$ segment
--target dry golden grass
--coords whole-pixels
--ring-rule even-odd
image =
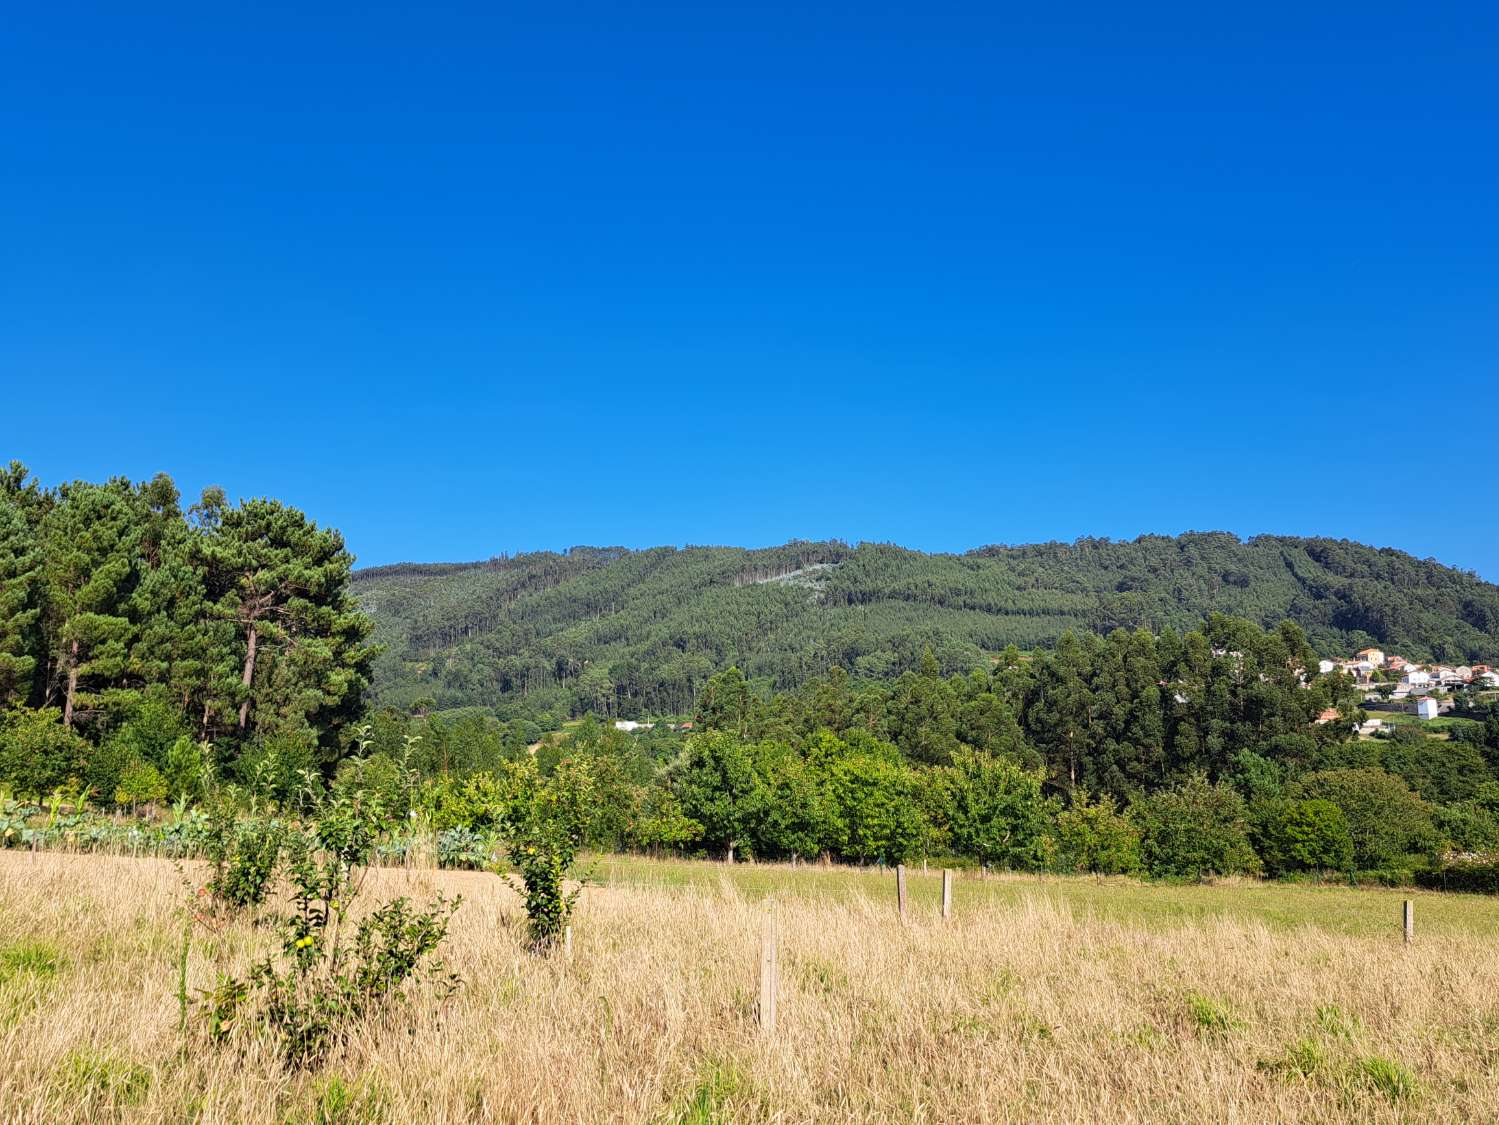
[[[196,1036],[184,1053],[174,992],[183,895],[179,873],[162,861],[0,853],[0,1119],[6,1122],[565,1121],[1499,1121],[1499,949],[1483,935],[1431,934],[1404,948],[1398,934],[1357,935],[1222,916],[1143,925],[1081,913],[1039,888],[997,900],[960,881],[957,917],[945,925],[926,909],[905,928],[876,896],[747,898],[733,885],[591,887],[583,896],[571,960],[527,956],[516,897],[495,876],[389,870],[371,875],[368,897],[462,891],[446,955],[467,984],[441,1011],[416,1011],[362,1029],[346,1052],[315,1073],[288,1073],[266,1052],[210,1049]],[[189,983],[207,987],[217,964],[237,965],[274,942],[272,931],[237,924],[215,939],[196,933]],[[781,979],[778,1029],[761,1034],[754,1019],[761,924],[768,910],[779,916]]]

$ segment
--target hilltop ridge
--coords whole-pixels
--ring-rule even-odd
[[[1119,628],[1188,628],[1217,612],[1268,624],[1296,620],[1320,653],[1340,653],[1377,643],[1419,659],[1466,661],[1499,659],[1499,588],[1472,574],[1396,550],[1335,539],[1197,532],[1182,535],[980,547],[961,554],[920,552],[889,544],[794,541],[775,547],[581,547],[466,563],[398,564],[355,571],[354,592],[376,623],[375,638],[385,646],[375,676],[380,700],[400,707],[425,699],[438,707],[514,706],[625,715],[684,711],[707,676],[733,662],[754,678],[785,688],[836,665],[860,676],[883,679],[912,666],[928,647],[946,670],[967,669],[1012,644],[1024,649],[1048,645],[1068,630],[1106,632]]]

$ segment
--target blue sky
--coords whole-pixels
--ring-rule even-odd
[[[460,559],[573,544],[774,543],[792,537],[890,540],[928,549],[1200,529],[1347,536],[1499,575],[1499,5],[1145,5],[449,5],[11,5],[10,7],[0,44],[0,450],[49,480],[169,471],[188,494],[216,482],[235,496],[276,495],[343,529],[362,563]]]

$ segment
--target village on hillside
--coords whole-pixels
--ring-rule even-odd
[[[1499,689],[1499,671],[1485,664],[1459,665],[1417,663],[1374,647],[1365,647],[1349,658],[1324,659],[1319,662],[1319,673],[1339,672],[1351,676],[1364,692],[1364,711],[1413,714],[1423,721],[1435,719],[1457,707],[1456,692]],[[1359,734],[1372,735],[1385,726],[1385,720],[1372,714],[1359,727]],[[1323,713],[1319,721],[1331,723],[1340,717],[1336,711]]]

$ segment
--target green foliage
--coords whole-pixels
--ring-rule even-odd
[[[1499,658],[1499,590],[1467,573],[1402,554],[1335,540],[1261,536],[1245,542],[1222,532],[1115,542],[1097,539],[931,555],[882,544],[792,543],[764,550],[575,548],[565,554],[535,553],[470,565],[403,565],[358,571],[353,589],[376,620],[374,639],[386,648],[377,665],[381,699],[403,707],[430,696],[439,708],[500,703],[566,714],[689,714],[711,675],[735,665],[748,683],[786,690],[838,666],[861,678],[890,679],[918,669],[927,648],[943,672],[967,671],[1012,644],[1028,650],[1054,645],[1065,632],[1107,634],[1115,629],[1190,630],[1215,611],[1271,628],[1294,620],[1319,652],[1345,654],[1373,641],[1413,659]],[[1130,774],[1153,747],[1148,710],[1108,707],[1097,719],[1121,755],[1095,778],[1077,778],[1097,791],[1132,796]],[[1113,683],[1143,684],[1150,645],[1122,642],[1106,678]],[[940,760],[952,728],[944,717],[917,760]],[[967,745],[1000,753],[1006,748],[967,741]]]
[[[1269,874],[1274,875],[1313,870],[1350,871],[1354,860],[1353,843],[1346,816],[1338,805],[1327,799],[1304,799],[1273,802],[1262,814],[1256,835],[1257,850]]]
[[[1130,815],[1141,830],[1143,858],[1147,872],[1158,877],[1199,879],[1211,875],[1227,875],[1257,872],[1259,860],[1248,841],[1245,805],[1236,792],[1224,783],[1212,784],[1199,773],[1180,786],[1157,793],[1134,804]]]
[[[205,796],[212,779],[212,746],[205,742],[197,742],[187,735],[182,735],[175,740],[167,750],[163,771],[168,797],[181,800],[195,800]]]
[[[0,491],[0,708],[57,708],[61,727],[84,738],[90,749],[67,763],[0,752],[0,784],[42,792],[77,775],[108,801],[129,769],[138,784],[149,766],[165,778],[170,795],[194,795],[196,785],[182,753],[171,769],[166,758],[182,738],[220,741],[234,758],[242,744],[290,732],[313,741],[312,766],[324,769],[338,755],[343,728],[361,712],[374,650],[364,643],[371,627],[349,595],[352,560],[336,532],[319,529],[301,513],[266,499],[231,506],[216,489],[185,514],[175,485],[165,475],[137,484],[119,477],[104,483],[72,482],[47,491],[27,482],[25,469],[13,464]]]
[[[1299,779],[1287,790],[1292,797],[1327,800],[1343,812],[1352,841],[1354,864],[1361,869],[1393,868],[1430,862],[1442,843],[1433,823],[1428,806],[1413,794],[1403,780],[1379,769],[1346,769],[1313,772]]]
[[[287,827],[279,821],[255,816],[241,818],[232,806],[222,804],[211,810],[205,834],[205,856],[213,868],[206,888],[215,901],[236,908],[258,907],[265,902],[273,886],[276,867],[287,836]]]
[[[1141,833],[1128,818],[1119,812],[1113,798],[1106,796],[1090,803],[1085,794],[1079,793],[1071,805],[1057,815],[1055,861],[1060,870],[1105,875],[1132,874],[1141,870]]]
[[[532,945],[538,951],[547,951],[559,943],[581,888],[581,883],[568,890],[566,881],[582,839],[593,789],[588,771],[573,764],[543,779],[533,762],[528,761],[510,764],[504,775],[504,798],[494,815],[499,824],[509,861],[519,874]]]
[[[835,811],[833,849],[845,858],[860,862],[900,863],[918,850],[927,830],[915,803],[917,777],[893,747],[882,748],[876,743],[853,745],[825,767],[829,795]]]
[[[751,747],[733,733],[710,729],[689,741],[684,760],[674,774],[673,788],[685,816],[701,826],[704,841],[719,850],[732,861],[735,849],[748,841],[753,827],[765,808],[769,796],[763,779],[757,771]]]
[[[121,773],[119,783],[114,793],[116,803],[134,806],[165,799],[168,792],[167,781],[156,767],[148,762],[135,760]]]
[[[1045,857],[1045,845],[1057,810],[1042,794],[1042,777],[1039,772],[1026,770],[1013,760],[973,751],[959,751],[941,780],[947,795],[951,843],[961,854],[973,856],[986,865],[1023,870],[1037,868]]]
[[[1431,889],[1466,893],[1489,894],[1499,894],[1499,859],[1489,858],[1477,858],[1452,861],[1432,868],[1415,871],[1415,880],[1419,886]]]
[[[23,707],[7,712],[0,719],[0,778],[19,793],[37,797],[50,792],[83,773],[89,753],[88,742],[63,726],[60,712],[51,708],[32,709]]]
[[[269,1034],[276,1040],[289,1066],[314,1066],[342,1042],[351,1027],[366,1016],[408,999],[412,981],[432,981],[443,997],[460,983],[435,956],[460,901],[439,897],[427,910],[418,910],[404,896],[380,905],[351,923],[352,910],[362,884],[359,868],[368,858],[381,828],[380,809],[343,796],[320,803],[312,828],[288,836],[286,871],[291,886],[292,914],[285,920],[283,945],[279,955],[258,960],[243,977],[223,976],[202,1000],[211,1040],[222,1043],[238,1032]]]

